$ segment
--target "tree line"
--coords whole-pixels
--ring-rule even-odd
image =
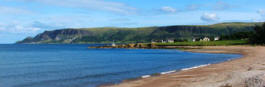
[[[257,25],[254,27],[254,31],[244,32],[239,32],[229,35],[225,35],[221,36],[221,39],[224,40],[246,40],[251,44],[264,45],[265,43],[265,23],[262,24],[264,25],[259,26],[261,25]]]

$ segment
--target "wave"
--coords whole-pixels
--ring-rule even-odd
[[[188,68],[181,69],[182,71],[194,69],[202,67],[209,66],[211,64],[203,64],[205,65],[201,65]]]
[[[212,64],[203,64],[205,65],[194,66],[194,67],[179,69],[182,71],[194,69],[204,67],[211,65]],[[174,73],[180,70],[170,70],[172,71],[168,71],[159,73],[157,74],[162,75]],[[140,77],[143,78],[148,78],[155,75],[144,75]]]
[[[171,70],[171,71],[161,72],[161,73],[158,73],[158,75],[171,74],[171,73],[177,72],[177,71],[186,71],[186,70],[191,70],[191,69],[201,68],[201,67],[205,67],[211,65],[211,64],[203,64],[203,65],[193,66],[194,67],[184,68],[179,70]],[[154,76],[154,75],[143,75],[143,76],[141,76],[141,78],[148,78]],[[238,58],[228,59],[226,61],[231,61]],[[156,74],[157,75],[157,74]]]
[[[178,70],[174,70],[170,71],[164,72],[159,73],[163,75],[164,74],[168,74],[176,72]]]
[[[141,76],[141,78],[148,78],[152,76],[150,75],[145,75]]]

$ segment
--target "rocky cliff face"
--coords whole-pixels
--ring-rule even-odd
[[[81,37],[85,35],[86,35],[86,36],[91,34],[91,32],[85,30],[71,29],[65,29],[61,30],[49,31],[42,32],[44,33],[39,34],[33,38],[31,37],[29,37],[25,39],[22,41],[21,41],[17,43],[70,43],[77,38]]]

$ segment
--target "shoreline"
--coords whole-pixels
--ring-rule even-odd
[[[165,75],[175,73],[182,71],[191,70],[193,69],[205,67],[210,65],[212,64],[201,64],[203,65],[199,65],[190,67],[184,68],[177,70],[164,71],[164,72],[155,73],[147,75],[143,75],[135,78],[131,78],[123,80],[123,82],[116,84],[110,84],[112,83],[104,84],[103,84],[98,87],[115,87],[115,85],[117,85],[121,84],[125,82],[136,81],[142,79],[144,79],[158,76],[163,75]],[[231,60],[227,60],[223,62],[230,61],[231,61]],[[238,59],[237,57],[236,59]],[[232,60],[234,60],[233,58]],[[221,61],[220,63],[222,63]],[[214,62],[213,64],[215,64]]]
[[[198,68],[205,67],[210,65],[212,64],[201,64],[203,65],[199,65],[186,68],[183,68],[179,70],[172,70],[158,73],[154,74],[156,75],[150,74],[152,75],[146,75],[140,76],[140,79],[143,79],[148,78],[153,76],[164,75],[173,73],[181,71],[189,70]],[[229,61],[228,59],[227,61]]]
[[[253,51],[257,50],[260,51],[265,52],[265,47],[259,46],[253,47],[255,46],[185,46],[181,46],[181,48],[193,48],[191,49],[185,49],[184,51],[199,53],[212,53],[239,54],[243,55],[242,57],[214,64],[201,65],[188,68],[186,68],[179,70],[175,70],[164,72],[159,73],[159,75],[155,76],[149,75],[145,75],[138,79],[132,80],[124,80],[121,84],[103,85],[99,87],[173,87],[195,87],[193,86],[200,87],[245,87],[245,80],[261,74],[265,76],[265,69],[257,72],[253,71],[253,75],[249,76],[243,76],[242,79],[240,75],[236,76],[237,75],[232,75],[236,72],[243,74],[248,72],[254,70],[253,67],[240,67],[243,64],[247,62],[242,62],[243,60],[249,60],[249,57],[253,57]],[[261,56],[265,57],[265,54]],[[254,63],[248,63],[251,64],[256,64]],[[240,62],[241,62],[243,63],[241,65]],[[225,66],[230,66],[231,67],[227,67]],[[220,78],[215,78],[215,77],[219,77]],[[244,65],[248,66],[248,64]],[[244,70],[244,72],[241,71]],[[258,48],[263,48],[261,49]]]

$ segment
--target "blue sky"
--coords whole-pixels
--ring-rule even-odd
[[[265,0],[0,0],[0,43],[13,43],[19,40],[21,40],[28,36],[33,36],[46,30],[51,30],[65,28],[73,28],[96,27],[133,27],[154,26],[177,25],[193,25],[210,24],[224,22],[265,22]]]

